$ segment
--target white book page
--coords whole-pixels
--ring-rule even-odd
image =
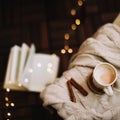
[[[16,83],[17,79],[18,71],[19,59],[20,51],[20,47],[16,45],[11,48],[12,55],[11,66],[10,79],[11,84],[12,83]]]
[[[29,50],[28,58],[25,66],[21,76],[19,80],[20,84],[21,84],[25,87],[28,88],[29,86],[29,78],[31,74],[32,70],[33,59],[32,61],[33,57],[34,53],[35,55],[35,48],[34,44],[32,44]]]
[[[29,50],[29,46],[24,43],[23,43],[20,50],[20,59],[18,71],[18,78],[17,76],[18,84],[21,76],[21,75],[23,72],[26,62],[28,55]]]
[[[32,67],[33,71],[29,79],[30,79],[30,82],[28,88],[30,91],[39,92],[41,92],[47,85],[51,83],[56,79],[58,71],[59,65],[59,57],[48,54],[44,54],[40,53],[38,54],[34,54]]]

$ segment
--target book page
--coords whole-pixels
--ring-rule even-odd
[[[11,49],[12,55],[11,66],[10,79],[11,84],[12,83],[16,83],[18,71],[19,59],[20,51],[20,47],[16,45],[12,47]]]
[[[29,78],[31,74],[33,61],[33,56],[35,53],[35,48],[34,44],[32,44],[29,50],[27,61],[25,65],[24,69],[19,80],[20,84],[21,84],[25,87],[28,88],[29,84]]]
[[[17,80],[19,85],[20,85],[19,82],[21,76],[23,72],[27,59],[29,50],[29,46],[27,44],[23,43],[20,50],[20,60],[19,64],[18,73]]]

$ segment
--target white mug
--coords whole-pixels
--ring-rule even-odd
[[[100,63],[96,65],[93,71],[93,82],[96,87],[103,89],[103,90],[107,95],[112,96],[113,95],[113,91],[111,86],[116,82],[117,78],[117,71],[115,67],[109,63],[103,62],[104,63]]]

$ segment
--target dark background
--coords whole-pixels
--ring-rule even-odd
[[[77,0],[0,0],[0,69],[1,67],[0,74],[0,120],[10,118],[7,120],[35,120],[42,117],[47,120],[58,119],[58,117],[54,113],[47,110],[43,108],[41,102],[39,98],[39,93],[29,92],[12,91],[12,89],[9,93],[5,91],[7,90],[2,89],[3,84],[7,65],[8,57],[10,49],[13,45],[21,45],[23,42],[29,45],[33,42],[35,44],[37,53],[56,53],[60,58],[60,65],[59,72],[58,76],[61,76],[62,72],[66,70],[69,63],[69,60],[72,55],[77,52],[78,48],[85,39],[89,37],[102,25],[109,22],[113,22],[113,21],[120,11],[120,0],[83,0],[83,4],[79,9],[77,5]],[[62,55],[60,51],[64,46],[64,34],[69,32],[70,36],[69,45],[74,50],[72,54],[67,53]],[[76,18],[79,18],[81,21],[81,23],[74,32],[72,29],[71,31],[70,26]],[[14,102],[16,106],[12,107],[5,107],[5,98],[7,95],[9,98],[9,103]],[[72,17],[69,11],[73,8],[77,8],[77,12],[76,16]],[[11,116],[6,115],[10,111]]]

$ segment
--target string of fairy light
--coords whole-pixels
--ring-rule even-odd
[[[5,96],[4,100],[5,98],[5,107],[7,108],[7,112],[5,113],[7,117],[6,116],[6,120],[10,120],[12,114],[9,108],[14,107],[15,106],[14,102],[11,101],[9,97],[9,95],[10,89],[8,88],[6,88],[6,92]]]
[[[81,23],[81,21],[79,17],[77,18],[75,18],[77,14],[77,9],[78,11],[80,7],[81,8],[83,5],[85,0],[77,0],[77,2],[75,3],[77,3],[76,7],[71,9],[70,12],[70,14],[74,19],[73,23],[70,25],[71,30],[75,31],[77,28]],[[69,53],[69,54],[73,53],[73,48],[71,48],[69,43],[70,41],[70,37],[71,37],[69,32],[66,32],[64,35],[64,46],[61,50],[61,54]]]

